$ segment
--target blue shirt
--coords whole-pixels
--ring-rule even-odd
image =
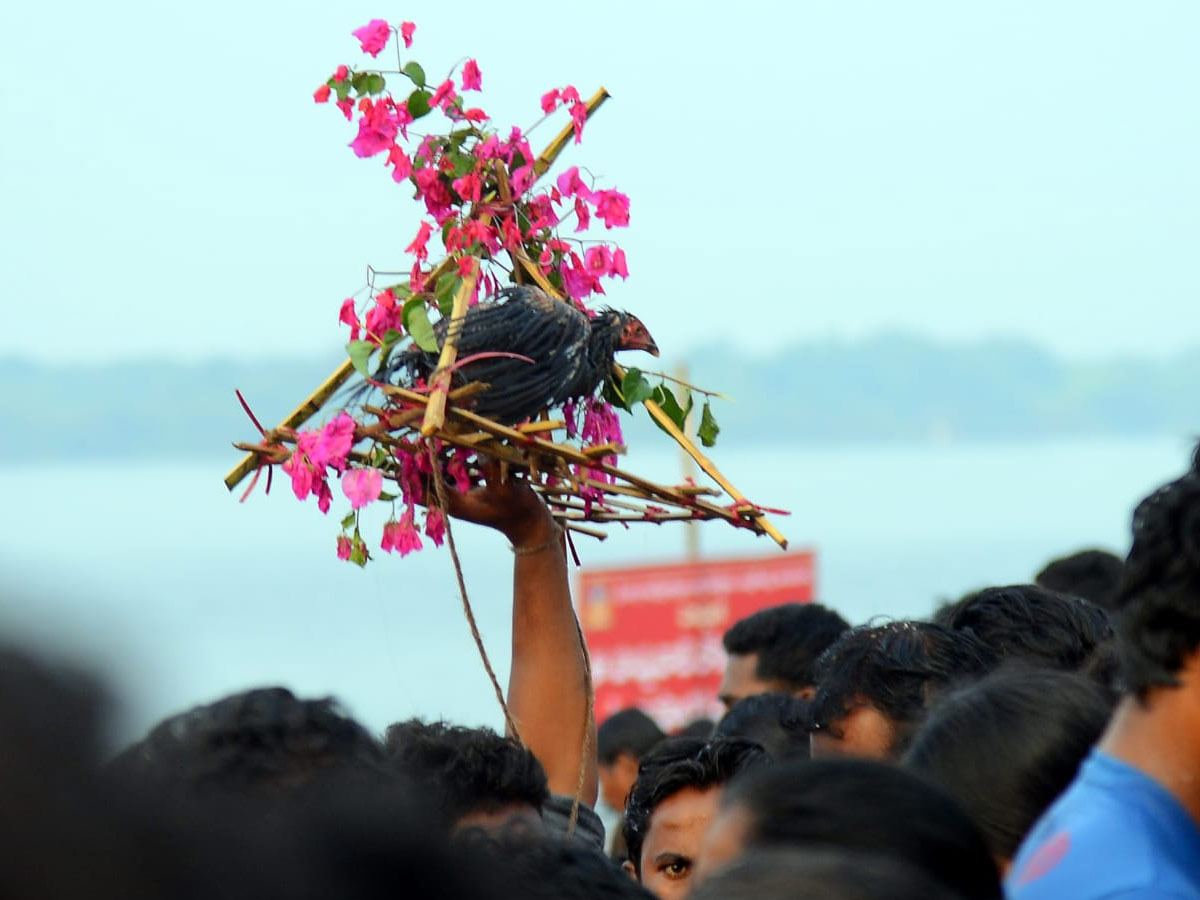
[[[1179,801],[1161,785],[1139,770],[1094,749],[1072,784],[1030,831],[1015,858],[1005,886],[1010,900],[1106,900],[1133,898],[1172,898],[1176,900],[1200,900],[1200,830]]]

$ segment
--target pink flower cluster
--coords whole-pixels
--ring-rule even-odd
[[[318,506],[323,513],[328,512],[332,497],[326,478],[327,467],[331,467],[340,473],[345,470],[348,455],[353,445],[356,422],[347,413],[343,412],[319,430],[302,431],[297,436],[296,447],[291,456],[283,465],[283,470],[290,475],[294,492],[298,499],[305,500],[310,494],[318,497]]]

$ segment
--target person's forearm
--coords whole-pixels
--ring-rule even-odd
[[[512,658],[508,694],[508,706],[526,744],[544,766],[552,792],[568,795],[576,794],[586,732],[589,750],[584,775],[582,801],[594,805],[598,789],[594,718],[584,722],[588,712],[588,690],[583,650],[570,596],[565,548],[549,515],[528,534],[515,536]]]

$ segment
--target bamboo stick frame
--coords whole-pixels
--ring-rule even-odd
[[[421,420],[420,435],[490,456],[530,472],[535,486],[557,519],[568,529],[602,539],[605,533],[579,525],[578,521],[661,521],[718,518],[769,536],[784,550],[789,542],[762,512],[743,495],[651,398],[642,402],[651,416],[734,502],[726,508],[700,498],[721,492],[692,485],[662,486],[606,463],[605,458],[625,451],[619,444],[579,449],[541,437],[566,426],[563,422],[545,420],[508,428],[453,404],[486,387],[475,383],[453,391],[448,388],[457,354],[458,335],[479,275],[476,260],[455,293],[450,322],[428,397],[396,386],[383,386],[385,394],[402,400],[411,407],[403,412],[372,409],[380,421],[356,430],[356,440],[369,437],[377,442],[399,444],[386,429],[399,430]],[[257,445],[234,443],[247,454],[223,479],[230,491],[260,465],[281,462],[282,445],[294,438],[294,431],[314,416],[355,371],[349,358]],[[537,266],[519,249],[512,255],[514,279],[523,284],[526,275],[551,297],[566,302]],[[571,139],[574,125],[567,125],[554,138],[534,163],[535,180],[546,173]],[[588,120],[611,95],[602,87],[585,103]],[[426,281],[434,283],[458,263],[449,256],[431,270]],[[608,476],[612,482],[576,476],[568,469],[571,464]],[[502,171],[498,175],[501,198],[508,203],[511,191]],[[613,376],[620,382],[626,370],[614,363]],[[538,475],[554,476],[556,483],[552,485],[535,480]],[[606,500],[595,501],[597,492]]]

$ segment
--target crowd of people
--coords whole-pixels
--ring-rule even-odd
[[[105,752],[107,698],[94,681],[9,649],[0,651],[0,898],[76,898],[577,898],[904,900],[1200,898],[1200,447],[1187,471],[1137,505],[1127,559],[1092,550],[1054,561],[1029,584],[989,587],[942,606],[927,620],[850,622],[818,603],[764,609],[730,627],[723,640],[729,659],[718,693],[724,716],[673,736],[636,708],[593,722],[588,659],[570,599],[565,550],[555,522],[527,484],[491,470],[485,483],[451,500],[451,514],[501,531],[514,549],[512,657],[503,734],[441,722],[403,721],[374,736],[330,699],[303,699],[278,686],[243,692],[169,718],[114,757]],[[608,835],[595,809],[598,799],[621,815]]]

